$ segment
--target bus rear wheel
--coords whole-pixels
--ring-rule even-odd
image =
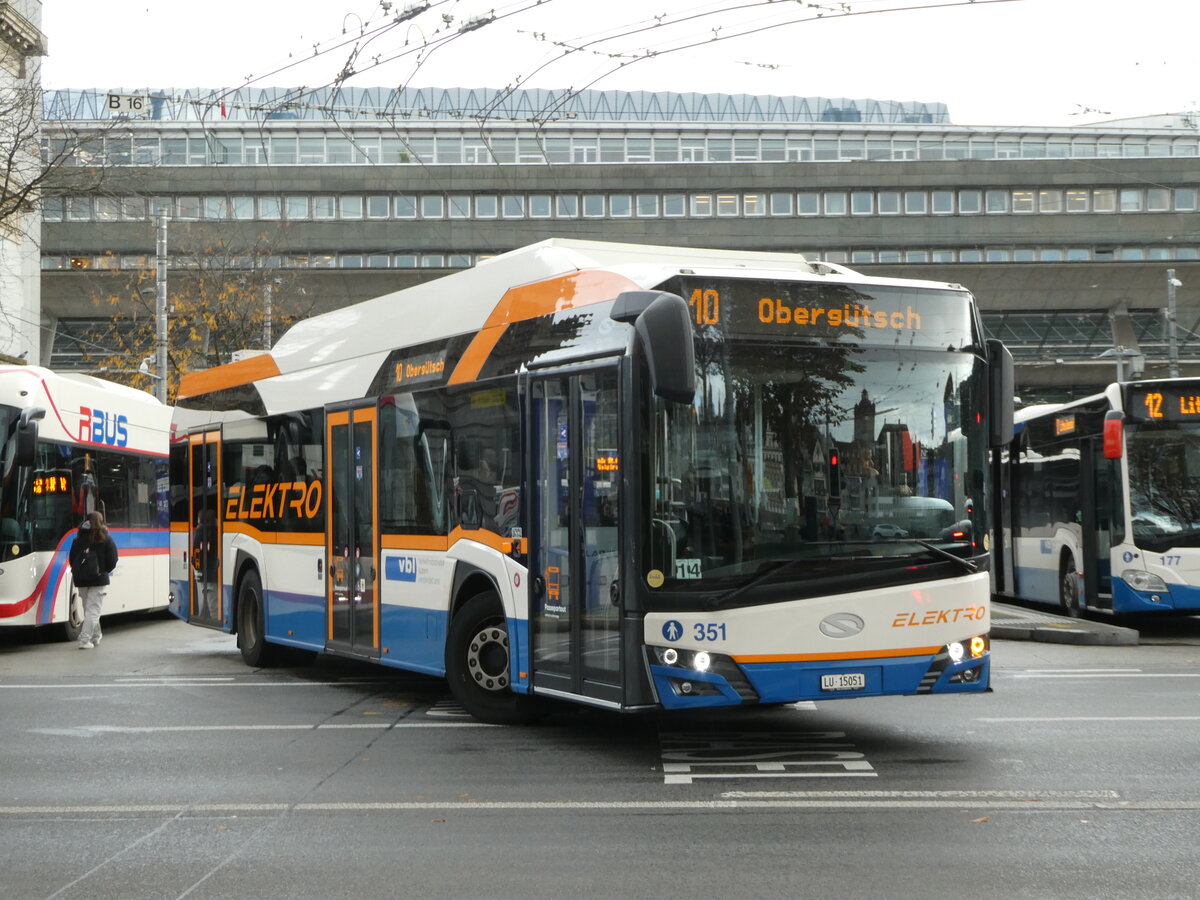
[[[446,661],[447,680],[454,697],[469,714],[481,721],[492,724],[524,724],[535,718],[536,713],[531,698],[514,693],[511,689],[511,682],[508,627],[499,597],[493,590],[471,597],[451,621],[447,640]]]
[[[238,645],[244,662],[252,667],[263,668],[274,665],[278,657],[278,647],[267,642],[265,638],[264,615],[261,580],[256,571],[251,570],[244,575],[239,586],[237,600],[238,628]]]
[[[1064,610],[1065,614],[1073,618],[1081,617],[1081,611],[1078,593],[1078,573],[1073,558],[1068,556],[1063,560],[1060,582],[1060,602]]]

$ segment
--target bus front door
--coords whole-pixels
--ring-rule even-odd
[[[531,490],[531,644],[534,691],[590,698],[612,706],[621,704],[620,592],[618,582],[618,526],[620,471],[617,373],[616,368],[536,379],[531,383],[529,405],[531,445],[528,480]]]
[[[188,620],[204,624],[223,625],[225,618],[221,574],[221,546],[222,534],[220,509],[222,476],[220,467],[221,435],[218,430],[189,435],[189,469],[190,503],[188,544],[189,550],[189,601]]]
[[[377,582],[377,518],[375,502],[377,484],[375,458],[377,419],[376,407],[330,411],[327,415],[327,511],[327,641],[330,650],[372,657],[379,654],[379,608]]]

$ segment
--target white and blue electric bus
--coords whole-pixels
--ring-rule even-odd
[[[871,277],[794,255],[553,240],[504,254],[465,271],[297,323],[269,352],[185,377],[177,401],[170,483],[185,502],[172,506],[172,609],[189,622],[236,633],[246,662],[263,666],[285,648],[338,654],[445,677],[465,709],[488,722],[520,721],[543,696],[619,710],[678,709],[878,695],[984,691],[989,684],[989,560],[986,534],[990,447],[1011,436],[1011,358],[999,343],[984,341],[974,298],[958,285]]]
[[[996,590],[1001,595],[1059,605],[1071,616],[1086,610],[1126,613],[1200,613],[1200,380],[1182,378],[1113,383],[1098,394],[1066,404],[1033,407],[1017,412],[1013,443],[999,453],[999,474],[1003,489],[997,543]]]

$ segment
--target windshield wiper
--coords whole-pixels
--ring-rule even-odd
[[[702,603],[703,608],[708,611],[719,609],[738,596],[772,576],[777,575],[799,564],[811,564],[815,557],[797,557],[791,559],[777,560],[767,568],[758,572],[746,583],[723,593],[707,599]],[[861,546],[861,542],[826,542],[830,546]],[[833,557],[821,557],[827,559]]]
[[[969,573],[974,573],[979,570],[979,566],[973,560],[957,556],[942,548],[928,541],[920,539],[908,538],[908,542],[915,543],[933,553],[958,564]]]
[[[788,560],[781,560],[759,572],[743,585],[707,599],[701,604],[706,611],[712,611],[720,608],[726,603],[740,595],[772,575],[776,574],[801,562],[799,558]]]

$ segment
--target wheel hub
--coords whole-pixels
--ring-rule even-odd
[[[488,691],[498,692],[507,689],[509,682],[509,647],[506,629],[493,625],[481,629],[470,642],[467,654],[467,668],[473,681],[482,688]]]

